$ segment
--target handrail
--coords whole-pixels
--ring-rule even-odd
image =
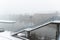
[[[52,22],[50,21],[54,21],[49,19],[53,19],[51,18],[55,19],[54,18],[55,17],[50,18],[44,22],[46,22],[48,23],[45,23],[41,25],[34,28],[30,28],[30,31],[32,31],[40,28],[46,26],[44,25],[48,25],[48,24]],[[17,32],[16,32],[13,34],[11,35],[17,35],[15,34],[21,33],[28,30],[25,29]],[[49,21],[51,22],[47,22],[48,21],[51,20]]]
[[[47,22],[53,21],[57,18],[53,16],[53,17],[48,18],[48,19],[41,22],[33,26],[40,25],[41,25]]]
[[[41,28],[51,23],[52,21],[45,23],[39,26],[34,28],[30,28],[30,30],[27,28],[28,30],[25,29],[18,32],[13,33],[12,36],[15,35],[16,35],[23,32],[27,31],[33,31],[37,29]]]
[[[34,31],[35,30],[43,27],[51,23],[52,21],[45,23],[41,25],[34,28],[31,28],[33,29],[29,31]]]

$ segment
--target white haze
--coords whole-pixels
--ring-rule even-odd
[[[3,15],[8,14],[30,14],[31,15],[37,13],[49,13],[57,11],[60,12],[60,0],[0,0],[0,15],[1,15],[5,14]]]

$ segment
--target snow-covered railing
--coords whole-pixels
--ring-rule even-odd
[[[16,35],[20,33],[27,32],[28,40],[30,36],[30,32],[38,29],[50,24],[50,23],[54,23],[54,20],[57,18],[53,16],[53,17],[50,18],[42,22],[42,25],[37,26],[35,27],[23,29],[20,31],[13,33],[12,36]],[[24,37],[21,38],[24,39]],[[56,21],[55,20],[55,22],[56,22]]]
[[[34,28],[26,28],[26,29],[20,31],[12,34],[12,36],[14,36],[20,33],[27,32],[27,39],[30,39],[30,32],[33,31],[43,27],[49,24],[53,21],[51,21],[43,24],[43,25],[38,26]],[[24,39],[24,37],[22,39]],[[20,37],[21,38],[21,37]]]

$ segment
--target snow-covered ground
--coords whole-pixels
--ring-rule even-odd
[[[11,32],[7,31],[3,32],[0,32],[0,40],[21,40],[23,39],[16,38],[12,36],[11,37]]]

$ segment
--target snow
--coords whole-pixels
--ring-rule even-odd
[[[7,31],[3,32],[1,32],[0,35],[0,40],[21,40],[23,39],[16,38],[12,36],[11,37],[11,32]]]
[[[19,37],[24,36],[26,35],[22,33],[19,33],[18,35]]]
[[[17,21],[12,21],[4,20],[0,20],[0,22],[5,23],[5,22],[8,23],[15,23]]]
[[[53,23],[60,23],[60,20],[55,20],[53,21],[51,22]]]
[[[23,30],[28,31],[32,30],[32,28],[31,28],[27,28]]]

